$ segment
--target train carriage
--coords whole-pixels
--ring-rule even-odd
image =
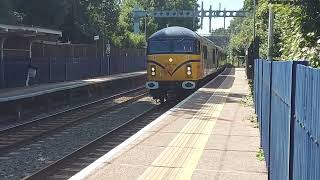
[[[211,41],[186,28],[180,27],[169,27],[156,32],[148,38],[147,59],[147,81],[146,86],[149,90],[152,97],[161,101],[172,98],[178,98],[191,91],[195,90],[204,79],[211,74],[217,71],[218,68],[224,65],[224,57],[223,50]]]

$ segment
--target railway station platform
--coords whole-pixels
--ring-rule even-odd
[[[259,149],[259,129],[248,119],[255,114],[252,107],[243,105],[243,99],[249,94],[249,87],[245,75],[245,70],[240,68],[238,69],[227,69],[220,75],[183,101],[148,125],[137,133],[115,148],[78,173],[74,175],[71,179],[164,179],[204,179],[217,180],[221,179],[240,180],[267,180],[267,172],[264,161],[260,161],[256,156]]]
[[[108,81],[115,81],[115,80],[128,78],[136,76],[146,75],[146,71],[142,71],[140,72],[126,73],[107,76],[83,80],[69,81],[65,82],[51,83],[32,86],[27,87],[13,88],[0,90],[0,103],[5,102],[11,101],[38,96],[57,92],[72,89],[88,86],[96,84],[101,84]]]
[[[72,104],[74,100],[82,96],[85,99],[89,99],[93,97],[98,97],[106,95],[111,95],[120,91],[135,88],[140,86],[144,86],[146,79],[146,71],[140,71],[138,72],[124,73],[82,80],[71,81],[45,84],[17,88],[5,89],[0,90],[0,122],[8,116],[9,117],[14,116],[18,120],[22,119],[24,112],[33,111],[30,109],[35,109],[35,110],[43,108],[51,110],[54,103],[58,102],[56,106],[61,106],[60,100],[66,105]]]

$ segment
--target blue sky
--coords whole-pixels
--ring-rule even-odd
[[[203,1],[204,3],[204,10],[209,10],[211,4],[213,6],[211,7],[215,10],[219,9],[219,3],[221,3],[221,7],[222,11],[225,7],[227,11],[228,10],[238,10],[242,8],[243,6],[243,0],[202,0],[198,0],[198,3],[201,7],[201,2]],[[204,18],[204,20],[203,29],[199,29],[198,32],[200,34],[209,34],[209,18]],[[223,27],[223,18],[213,18],[212,21],[212,28],[215,29],[222,27]],[[226,18],[226,27],[228,27],[232,18]]]

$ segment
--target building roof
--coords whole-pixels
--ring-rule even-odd
[[[0,35],[11,34],[16,34],[26,36],[31,35],[35,36],[44,35],[44,36],[49,35],[62,36],[62,31],[55,30],[46,28],[34,27],[26,26],[12,25],[0,24]]]

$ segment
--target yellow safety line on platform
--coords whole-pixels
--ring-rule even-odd
[[[221,85],[222,88],[213,90],[208,88],[199,89],[207,92],[211,91],[213,94],[209,99],[197,113],[185,126],[170,143],[165,149],[157,158],[152,164],[139,178],[148,180],[153,179],[191,179],[193,173],[200,159],[204,149],[213,130],[215,124],[222,110],[225,103],[227,97],[231,89],[221,89],[227,84],[231,82],[228,77]]]

